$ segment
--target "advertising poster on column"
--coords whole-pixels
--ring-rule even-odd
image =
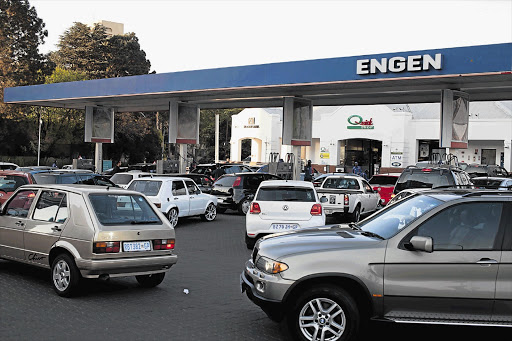
[[[170,102],[169,123],[169,143],[192,144],[199,144],[199,133],[200,111],[197,105],[188,104],[176,102]]]
[[[453,148],[466,149],[468,146],[468,134],[469,112],[469,94],[459,91],[443,90],[442,94],[441,109],[441,148]]]
[[[107,107],[94,107],[88,106],[86,108],[85,131],[85,142],[108,143],[114,143],[114,109]]]

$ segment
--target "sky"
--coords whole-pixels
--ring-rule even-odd
[[[512,0],[460,0],[456,1],[442,0],[357,1],[339,0],[223,0],[186,0],[28,0],[45,23],[49,36],[40,50],[44,53],[55,50],[60,35],[76,21],[88,24],[101,20],[124,23],[125,32],[134,32],[151,63],[151,70],[159,73],[267,63],[397,52],[512,42]]]

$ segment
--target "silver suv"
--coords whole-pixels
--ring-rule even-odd
[[[429,190],[416,194],[378,212],[357,224],[328,226],[291,232],[265,237],[257,243],[241,277],[242,292],[263,309],[272,320],[283,321],[294,340],[353,340],[367,321],[373,319],[403,323],[422,323],[474,325],[512,326],[512,193],[501,191],[477,190]]]
[[[175,239],[175,231],[163,214],[140,193],[120,189],[83,185],[26,185],[19,188],[0,209],[0,258],[51,269],[51,278],[55,291],[62,296],[70,296],[75,293],[81,278],[102,278],[126,276],[134,276],[142,287],[152,287],[161,283],[167,270],[178,261],[174,253]]]

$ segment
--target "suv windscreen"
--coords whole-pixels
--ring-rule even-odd
[[[96,215],[102,225],[124,225],[147,224],[160,224],[162,223],[145,198],[139,195],[104,194],[90,194],[89,197]]]
[[[404,171],[397,182],[395,186],[395,194],[405,189],[416,188],[434,188],[442,186],[448,186],[455,185],[454,178],[449,170],[434,170],[430,171]]]
[[[443,201],[426,195],[417,195],[404,199],[399,203],[389,207],[372,216],[372,218],[363,220],[363,221],[357,225],[364,231],[375,233],[385,239],[389,239],[422,215],[443,203]]]
[[[232,187],[237,177],[235,176],[224,176],[220,178],[215,182],[215,185],[219,186],[228,187]]]
[[[115,184],[123,184],[123,185],[127,184],[133,179],[133,175],[129,174],[114,174],[111,178],[110,180]]]
[[[397,181],[398,178],[395,176],[396,177],[388,176],[373,176],[369,181],[370,184],[373,185],[389,185],[394,186]]]
[[[315,193],[311,188],[290,187],[285,186],[281,187],[260,187],[257,196],[256,200],[261,201],[289,201],[312,202],[316,202]]]
[[[148,196],[157,196],[162,185],[162,181],[161,181],[136,180],[138,181],[133,181],[128,188],[129,190],[133,190],[144,194]]]

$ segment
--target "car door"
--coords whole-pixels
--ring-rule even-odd
[[[495,293],[496,280],[501,253],[502,216],[505,212],[503,202],[481,201],[471,201],[452,205],[423,221],[401,241],[394,237],[388,244],[384,269],[384,317],[410,320],[429,319],[468,321],[490,321]],[[411,237],[415,235],[429,237],[433,239],[433,252],[408,250],[408,243]]]
[[[66,193],[53,190],[42,190],[38,197],[32,213],[31,218],[27,222],[24,233],[25,253],[25,259],[30,262],[48,266],[48,257],[50,249],[59,239],[61,234],[65,227],[70,215],[68,209],[68,199]]]
[[[188,192],[190,203],[189,202],[190,211],[190,215],[196,215],[204,213],[207,202],[208,201],[205,195],[203,195],[196,185],[194,181],[190,180],[186,180],[185,183]]]
[[[172,180],[172,187],[171,185],[172,190],[171,203],[174,203],[178,208],[179,213],[179,217],[187,216],[190,215],[190,201],[189,196],[186,189],[183,180]]]
[[[24,242],[23,235],[25,227],[27,223],[30,210],[37,191],[33,190],[20,190],[6,203],[0,216],[0,255],[6,258],[18,260],[24,260]]]
[[[493,322],[497,322],[512,323],[512,202],[510,199],[504,208],[507,213],[504,224],[505,228],[501,260],[499,266],[496,287],[495,304],[492,318]]]
[[[365,212],[368,212],[375,211],[377,207],[380,196],[377,192],[376,194],[370,184],[366,181],[362,181],[363,186],[365,194],[367,197],[367,206]]]

